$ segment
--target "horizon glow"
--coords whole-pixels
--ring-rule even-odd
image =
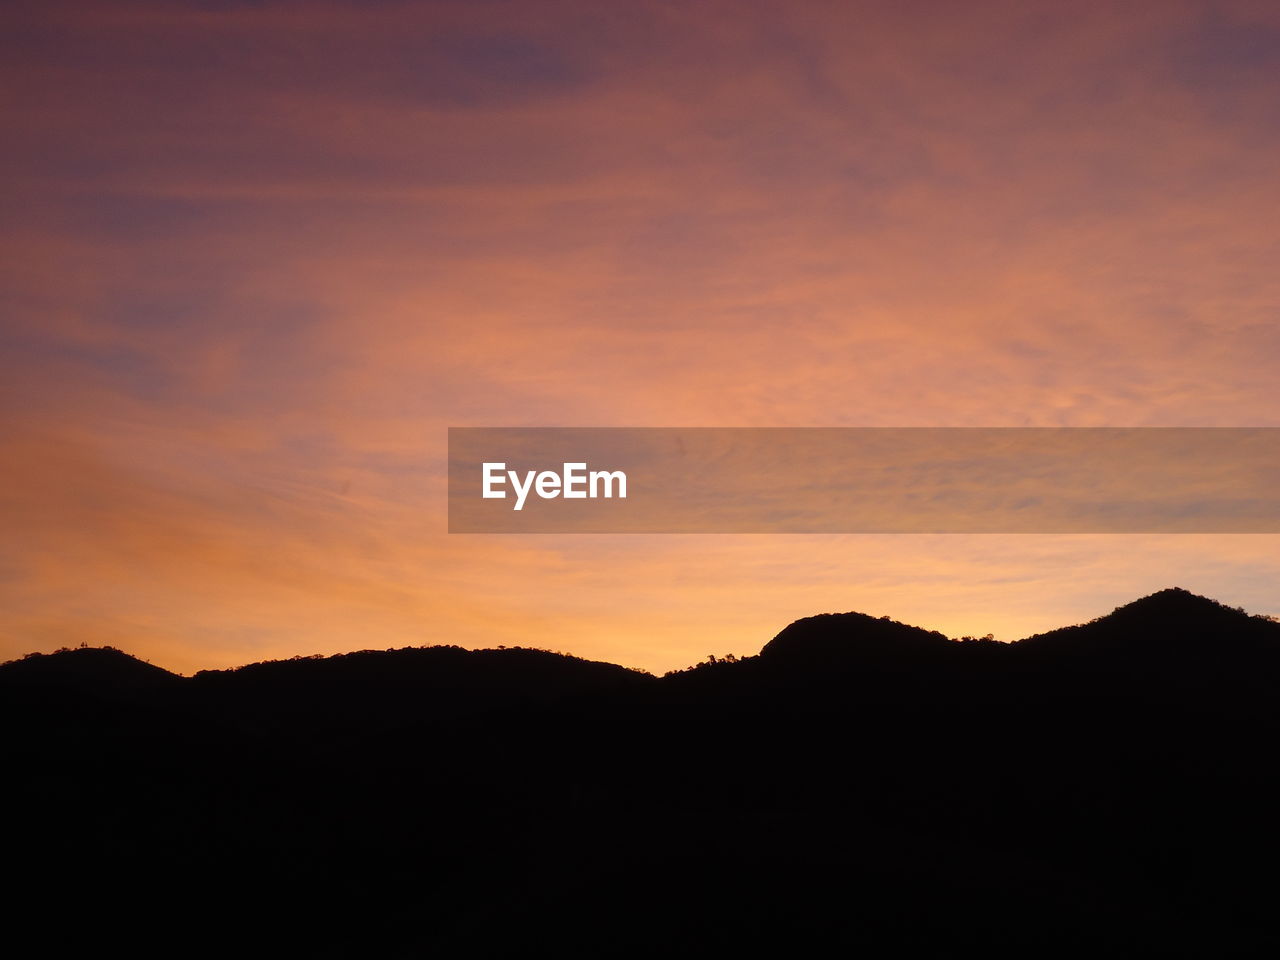
[[[661,672],[724,653],[751,654],[794,618],[852,609],[958,635],[1014,638],[1089,618],[1173,584],[1260,614],[1280,614],[1280,537],[1269,534],[844,534],[457,538],[446,534],[448,426],[999,427],[1279,427],[1280,305],[1276,102],[1280,102],[1280,10],[1260,3],[821,3],[591,5],[585,2],[265,3],[53,0],[0,11],[6,141],[0,234],[0,523],[0,657],[105,642],[179,671],[306,654],[433,643],[536,646]]]

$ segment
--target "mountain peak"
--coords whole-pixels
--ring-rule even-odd
[[[156,688],[180,680],[178,676],[111,646],[96,647],[83,646],[76,648],[64,648],[49,654],[33,653],[19,659],[0,664],[0,683],[16,686],[57,687],[101,691],[118,691]]]
[[[1168,613],[1194,611],[1205,612],[1212,610],[1227,611],[1240,615],[1244,612],[1236,610],[1209,598],[1199,595],[1180,587],[1169,587],[1125,604],[1117,608],[1113,613],[1127,612],[1142,613]]]
[[[1151,655],[1175,653],[1200,657],[1235,649],[1262,645],[1280,650],[1280,625],[1179,587],[1161,590],[1116,608],[1111,613],[1084,624],[1062,628],[1027,638],[1019,643],[1035,649],[1068,653],[1105,653],[1109,655]]]
[[[792,666],[825,667],[912,662],[948,652],[952,642],[938,632],[912,626],[883,617],[878,618],[863,613],[849,612],[806,617],[790,624],[765,645],[760,655],[763,662]]]

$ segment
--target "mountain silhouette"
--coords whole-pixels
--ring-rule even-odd
[[[191,682],[198,696],[211,707],[231,707],[239,719],[288,728],[308,727],[311,732],[347,726],[395,725],[430,717],[455,719],[486,713],[525,710],[595,694],[622,696],[657,679],[646,673],[614,665],[536,649],[512,648],[469,651],[455,646],[435,646],[261,662],[231,670],[198,672]]]
[[[109,648],[65,650],[0,664],[0,716],[7,732],[5,796],[10,938],[28,933],[64,952],[118,948],[133,956],[236,952],[236,956],[506,956],[535,950],[570,956],[860,952],[879,957],[981,955],[1226,957],[1268,955],[1280,947],[1276,913],[1280,776],[1270,758],[1280,732],[1280,625],[1175,588],[1140,599],[1093,621],[1009,643],[962,639],[859,613],[823,614],[789,624],[752,657],[715,659],[663,677],[540,650],[427,647],[275,661],[181,677]]]
[[[112,647],[82,647],[46,654],[34,653],[15,661],[0,664],[0,688],[21,688],[70,690],[99,695],[116,695],[133,692],[166,689],[182,682],[181,677]]]
[[[407,694],[466,697],[484,695],[545,700],[593,689],[636,684],[652,678],[646,673],[611,664],[540,650],[519,647],[473,651],[453,646],[434,646],[381,651],[366,651],[323,657],[301,657],[290,660],[262,662],[224,671],[202,671],[194,678],[199,685],[245,692],[263,688],[277,693],[286,688],[323,697],[345,690],[400,691]]]
[[[1087,624],[1062,628],[1021,640],[1019,644],[1043,653],[1049,651],[1071,655],[1101,654],[1110,657],[1193,657],[1200,659],[1236,655],[1266,655],[1280,650],[1280,623],[1232,608],[1180,588],[1169,588],[1129,603]]]
[[[762,661],[772,666],[826,669],[839,666],[914,662],[923,658],[951,653],[953,645],[943,634],[906,625],[885,617],[875,618],[858,612],[812,616],[793,622],[766,644],[760,653]]]

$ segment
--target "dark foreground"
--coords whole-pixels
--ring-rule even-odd
[[[663,678],[538,651],[425,648],[280,662],[180,678],[109,649],[79,649],[0,665],[0,711],[6,727],[4,868],[16,887],[3,904],[10,937],[35,934],[38,955],[167,955],[411,957],[752,953],[940,957],[965,954],[1209,957],[1275,955],[1280,946],[1280,697],[1280,625],[1180,591],[1163,591],[1094,622],[1008,645],[949,639],[891,621],[847,613],[792,624],[753,659],[711,663]]]

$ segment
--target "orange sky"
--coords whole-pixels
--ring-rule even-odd
[[[1280,426],[1280,233],[1280,13],[1273,3],[548,3],[122,2],[12,4],[0,12],[0,82],[5,134],[0,232],[0,658],[81,642],[113,644],[180,671],[280,656],[426,643],[535,645],[662,671],[723,652],[753,653],[791,618],[834,609],[884,614],[946,632],[1016,636],[1098,615],[1133,597],[1176,584],[1258,612],[1279,613],[1280,536],[447,536],[444,441],[448,425],[763,426]]]

